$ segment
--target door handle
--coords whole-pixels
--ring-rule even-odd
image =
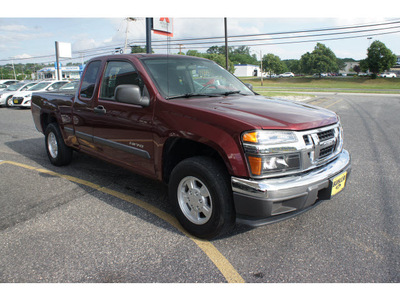
[[[106,114],[106,108],[105,110],[104,106],[100,105],[94,108],[94,113],[103,115]]]

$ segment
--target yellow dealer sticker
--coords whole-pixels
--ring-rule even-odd
[[[332,181],[332,188],[331,195],[333,196],[335,195],[344,189],[346,183],[347,173],[348,172],[345,172],[335,177]]]

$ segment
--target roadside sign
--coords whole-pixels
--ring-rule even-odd
[[[163,17],[159,18],[153,18],[153,32],[157,34],[173,37],[173,19],[171,18],[166,17]]]

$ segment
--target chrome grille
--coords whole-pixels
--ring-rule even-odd
[[[317,133],[319,140],[322,141],[328,140],[334,138],[335,134],[334,136],[334,129],[330,129],[332,130],[329,130]]]
[[[319,165],[336,156],[341,149],[342,145],[341,135],[341,131],[340,126],[336,126],[338,125],[308,131],[303,135],[303,139],[308,150],[306,157],[310,160],[305,163],[305,169],[309,168],[313,166]]]

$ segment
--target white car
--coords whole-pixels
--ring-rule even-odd
[[[395,73],[383,73],[379,75],[379,77],[388,78],[395,78],[397,77]]]
[[[290,72],[286,72],[284,73],[279,75],[280,78],[285,77],[294,77],[294,73]]]
[[[12,99],[12,106],[23,107],[29,107],[31,106],[31,102],[32,92],[44,92],[57,90],[61,87],[69,82],[70,81],[64,80],[61,80],[57,81],[42,81],[33,86],[27,90],[26,91],[22,91],[15,93]]]
[[[4,90],[0,92],[0,106],[4,105],[8,107],[12,105],[12,98],[14,94],[20,91],[24,91],[37,84],[38,82],[36,81],[32,81],[34,82],[19,82],[9,86]]]
[[[3,91],[4,90],[9,86],[18,82],[18,80],[7,79],[5,80],[0,80],[0,91]]]

